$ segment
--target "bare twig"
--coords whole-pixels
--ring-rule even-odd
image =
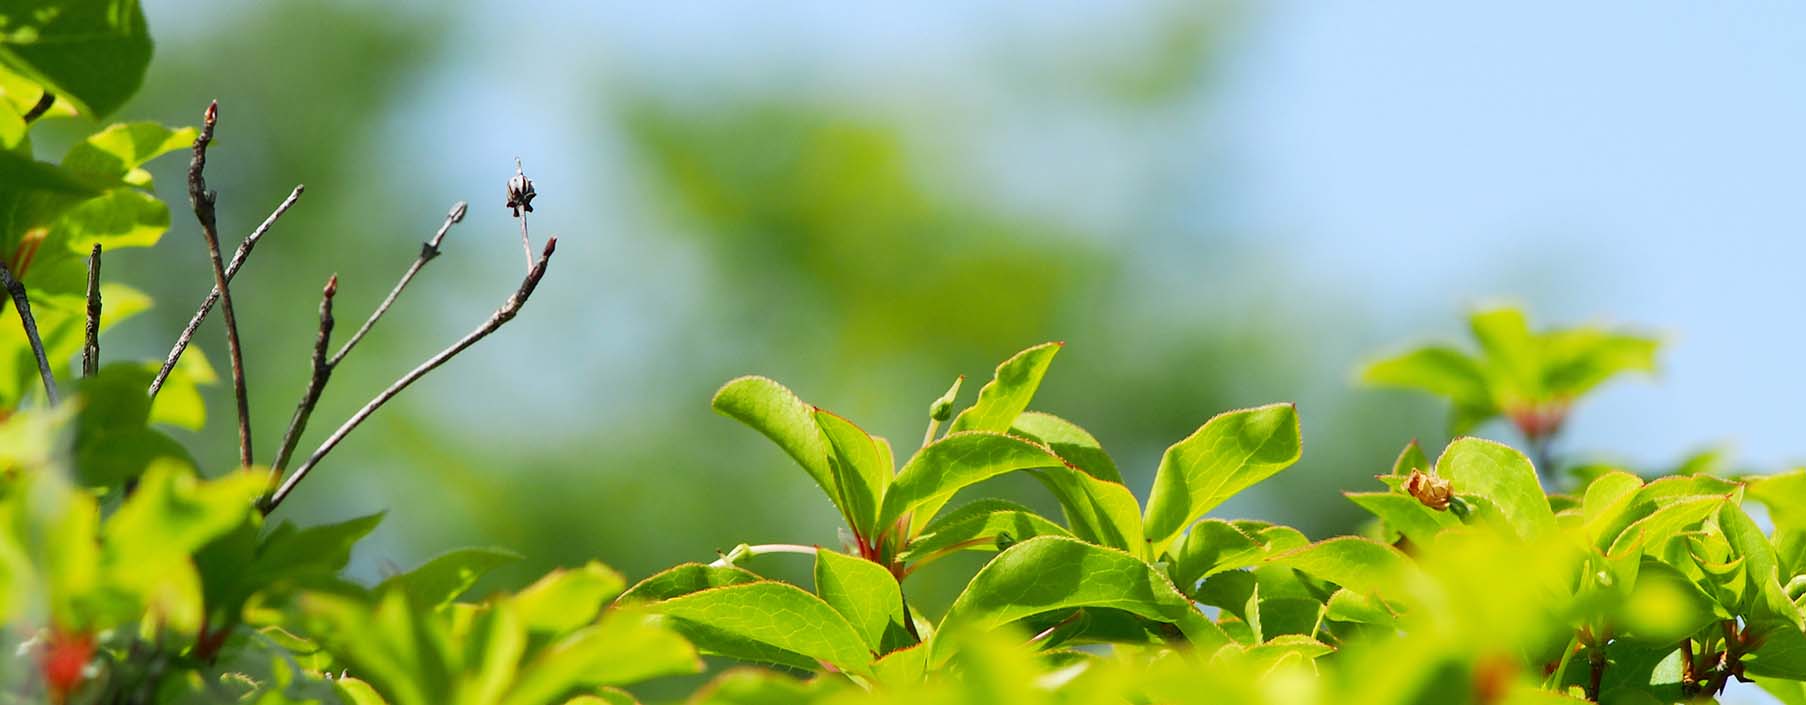
[[[102,303],[99,286],[102,251],[102,245],[96,242],[92,249],[88,269],[85,338],[82,361],[82,373],[84,377],[91,377],[98,373],[100,359],[98,338],[102,308]]]
[[[364,323],[343,345],[331,358],[328,367],[335,367],[389,309],[404,289],[425,265],[440,254],[440,246],[452,225],[461,222],[467,211],[467,202],[460,201],[453,206],[433,238],[423,243],[420,255],[404,274],[388,295]]]
[[[272,471],[278,476],[287,464],[325,385],[330,377],[334,363],[327,361],[327,352],[330,345],[330,336],[335,323],[332,314],[332,304],[337,285],[336,273],[329,280],[323,289],[319,312],[319,327],[311,361],[311,373],[310,380],[285,432]]]
[[[217,117],[217,101],[210,103],[205,113],[203,126],[193,145],[193,156],[188,174],[188,189],[191,202],[207,246],[216,288],[220,293],[220,304],[225,325],[237,407],[240,454],[241,466],[252,465],[252,443],[245,375],[237,322],[219,245],[216,223],[215,203],[217,194],[207,189],[204,177],[207,147],[211,140]]]
[[[484,323],[455,343],[431,357],[387,387],[346,421],[313,452],[281,485],[261,506],[265,515],[272,513],[314,467],[352,431],[382,406],[410,385],[513,319],[526,303],[544,275],[556,245],[556,237],[550,237],[547,241],[538,261],[530,268],[518,289]]]
[[[181,333],[147,392],[153,398],[157,395],[190,343],[195,332],[220,299],[220,290],[216,285],[210,291]],[[298,184],[286,199],[240,244],[225,271],[226,279],[230,282],[260,239],[274,224],[298,199],[304,191],[304,186]]]
[[[34,121],[43,115],[52,107],[55,97],[53,93],[48,90],[44,90],[38,101],[21,116],[23,122],[28,124]]]
[[[26,290],[23,285],[13,274],[3,261],[0,261],[0,286],[4,287],[10,295],[15,309],[19,314],[24,333],[35,356],[48,402],[54,405],[58,400],[56,386],[35,320],[32,314]]]

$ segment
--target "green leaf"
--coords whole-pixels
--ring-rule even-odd
[[[1027,411],[1020,413],[1009,430],[1011,434],[1026,437],[1046,445],[1070,465],[1097,479],[1122,484],[1123,478],[1115,463],[1091,434],[1074,423],[1053,415],[1040,412]]]
[[[1445,345],[1429,345],[1371,363],[1362,373],[1360,382],[1373,386],[1419,390],[1449,399],[1458,407],[1484,409],[1496,413],[1486,375],[1481,363],[1466,352]]]
[[[113,124],[77,143],[64,157],[61,165],[71,172],[107,182],[128,181],[128,176],[152,159],[170,152],[190,147],[196,136],[195,128],[172,129],[155,123],[135,122]],[[147,185],[148,175],[129,180],[141,186]]]
[[[1223,413],[1209,420],[1194,434],[1169,448],[1163,457],[1154,482],[1145,517],[1144,534],[1150,546],[1150,555],[1158,556],[1185,527],[1233,495],[1287,468],[1301,458],[1302,442],[1295,406],[1288,404],[1272,405]]]
[[[530,657],[501,703],[505,705],[531,705],[559,703],[581,691],[594,691],[597,687],[627,685],[659,677],[701,672],[703,666],[694,648],[677,634],[636,611],[610,611],[596,624],[581,628]]]
[[[319,637],[336,662],[351,671],[386,701],[395,705],[430,705],[452,701],[454,654],[447,625],[410,604],[405,590],[384,591],[373,605],[362,598],[326,593],[307,593],[300,602],[311,632]]]
[[[1036,469],[1032,474],[1052,492],[1061,505],[1072,534],[1084,540],[1101,545],[1128,551],[1140,558],[1148,558],[1146,542],[1142,540],[1141,505],[1130,490],[1120,483],[1101,479],[1082,471],[1064,467]]]
[[[1541,369],[1535,337],[1530,331],[1527,318],[1522,310],[1513,306],[1475,310],[1469,317],[1470,329],[1482,349],[1490,379],[1493,397],[1502,407],[1522,401],[1542,398]]]
[[[832,472],[841,495],[836,502],[847,516],[850,526],[862,537],[874,537],[878,530],[876,520],[881,500],[889,486],[895,470],[875,440],[864,431],[844,418],[817,408],[814,413],[815,420],[829,443]]]
[[[1661,344],[1654,338],[1584,328],[1549,332],[1538,336],[1543,376],[1542,385],[1548,395],[1570,398],[1581,396],[1611,378],[1625,372],[1653,373],[1656,369],[1656,354]]]
[[[1169,571],[1176,585],[1187,590],[1202,579],[1222,571],[1251,565],[1259,560],[1265,552],[1265,544],[1258,538],[1227,522],[1217,519],[1206,519],[1193,525],[1189,532],[1175,543],[1170,553],[1171,559]]]
[[[749,583],[763,579],[758,574],[737,566],[715,566],[698,563],[685,563],[673,567],[645,579],[630,588],[616,599],[616,604],[629,604],[664,600],[713,588]]]
[[[382,698],[367,682],[354,677],[344,676],[333,681],[336,691],[350,705],[388,705],[387,701]]]
[[[648,608],[679,620],[673,626],[705,652],[753,660],[771,660],[772,650],[805,657],[806,661],[786,660],[781,663],[820,670],[816,662],[827,663],[844,672],[867,673],[874,657],[857,630],[826,602],[794,586],[774,581],[761,581],[710,589],[651,604]],[[689,625],[702,626],[703,630],[687,629]]]
[[[1417,572],[1412,560],[1396,549],[1364,538],[1345,536],[1330,539],[1270,558],[1268,564],[1288,567],[1315,578],[1366,594],[1398,598],[1405,580]]]
[[[413,570],[389,578],[378,585],[377,592],[384,592],[395,589],[405,592],[413,603],[429,609],[436,609],[452,602],[468,590],[486,573],[494,568],[521,558],[519,554],[501,548],[462,548],[446,552],[430,560]]]
[[[1333,620],[1347,622],[1378,625],[1391,627],[1397,624],[1397,616],[1380,600],[1363,593],[1347,589],[1341,589],[1333,593],[1326,604],[1325,618]]]
[[[966,432],[949,435],[923,448],[904,465],[886,494],[877,525],[885,527],[907,512],[914,511],[913,527],[923,527],[949,499],[962,488],[1004,473],[1043,467],[1060,467],[1064,464],[1046,448],[1030,441],[994,433]]]
[[[1071,536],[1070,532],[1019,504],[998,499],[982,499],[962,506],[931,521],[898,557],[902,561],[909,562],[963,544],[977,542],[963,548],[968,550],[999,551],[996,539],[1007,536],[1011,543],[1043,535]]]
[[[1026,349],[997,366],[993,380],[980,389],[978,397],[974,404],[955,417],[949,429],[949,434],[967,431],[1003,432],[1008,430],[1029,404],[1054,356],[1063,347],[1063,343],[1052,342],[1039,345]]]
[[[1714,515],[1728,498],[1720,496],[1688,497],[1663,505],[1633,523],[1617,536],[1606,550],[1606,555],[1616,555],[1634,544],[1640,544],[1650,550],[1659,549],[1664,542],[1686,528],[1697,524]]]
[[[65,2],[61,0],[18,0],[0,11],[0,64],[54,90],[60,98],[72,101],[84,112],[99,119],[120,108],[138,89],[152,54],[152,44],[138,0],[93,0],[85,2]]]
[[[878,655],[915,643],[904,624],[903,599],[899,582],[888,569],[872,561],[820,548],[816,553],[814,572],[816,591],[820,598],[847,620],[861,635],[867,648]]]
[[[1766,506],[1776,526],[1793,529],[1806,529],[1806,470],[1796,470],[1789,472],[1763,477],[1748,483],[1747,495]]]
[[[563,634],[591,622],[610,599],[620,594],[625,585],[625,579],[616,571],[600,563],[592,561],[578,568],[554,570],[509,598],[525,629],[531,633]]]
[[[1438,473],[1451,481],[1454,492],[1460,496],[1480,496],[1496,506],[1506,520],[1521,537],[1534,538],[1547,534],[1556,527],[1554,516],[1531,463],[1523,454],[1507,446],[1492,441],[1470,437],[1457,439],[1448,446],[1436,463]]]
[[[1719,510],[1719,526],[1737,556],[1743,559],[1749,587],[1744,596],[1749,603],[1747,615],[1752,630],[1760,632],[1776,627],[1787,627],[1796,632],[1806,628],[1800,609],[1787,599],[1782,586],[1777,552],[1761,529],[1736,503],[1726,501]]]
[[[1446,528],[1457,526],[1461,523],[1451,512],[1433,509],[1412,496],[1390,492],[1352,492],[1344,494],[1349,500],[1373,514],[1414,543],[1423,544],[1433,541],[1436,534]]]
[[[1229,643],[1227,636],[1200,614],[1166,577],[1128,553],[1061,537],[1045,536],[1025,541],[1005,550],[978,572],[953,604],[930,642],[929,661],[931,667],[945,662],[951,655],[947,641],[939,635],[970,630],[988,631],[1029,616],[1060,609],[1103,607],[1124,610],[1147,619],[1176,625],[1196,647],[1207,651]]]
[[[86,196],[99,193],[99,185],[94,184],[58,166],[34,160],[29,156],[10,151],[0,151],[0,190],[12,192],[16,194],[33,191]],[[4,49],[0,49],[0,56],[4,55]]]
[[[1619,626],[1618,635],[1652,645],[1671,645],[1696,633],[1714,621],[1731,618],[1718,605],[1685,575],[1667,564],[1653,558],[1645,557],[1634,586],[1627,597],[1616,605],[1615,624]]]
[[[830,443],[815,419],[816,408],[804,402],[788,389],[767,377],[747,376],[731,380],[716,393],[711,406],[718,412],[746,424],[769,438],[794,459],[817,483],[838,506],[841,498],[829,458]],[[851,523],[852,519],[844,507],[839,507]]]
[[[1743,657],[1744,670],[1748,675],[1773,678],[1783,678],[1799,681],[1806,680],[1806,634],[1799,629],[1782,625],[1765,632],[1755,649]]]
[[[1081,539],[1139,554],[1147,549],[1142,536],[1140,503],[1122,482],[1122,477],[1115,463],[1092,435],[1077,425],[1053,415],[1037,412],[1024,412],[1018,416],[1010,432],[1045,444],[1066,463],[1066,467],[1040,469],[1034,474],[1054,495],[1061,504],[1072,533]]]

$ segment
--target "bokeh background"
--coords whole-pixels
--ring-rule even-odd
[[[304,383],[320,284],[337,272],[345,331],[382,297],[454,200],[470,200],[470,218],[328,389],[304,450],[395,376],[480,322],[517,283],[522,265],[502,188],[518,155],[539,187],[534,234],[561,236],[552,270],[523,316],[383,409],[305,483],[283,511],[302,522],[390,512],[354,569],[370,579],[458,545],[499,544],[526,557],[492,582],[507,587],[552,566],[600,558],[635,576],[747,542],[836,543],[834,510],[774,446],[707,408],[715,386],[739,373],[765,374],[913,450],[928,405],[960,373],[979,383],[1010,353],[1046,339],[1067,341],[1036,404],[1091,428],[1143,493],[1162,450],[1220,410],[1284,399],[1299,402],[1307,441],[1304,462],[1218,511],[1294,523],[1315,537],[1351,529],[1359,514],[1338,491],[1367,485],[1408,439],[1444,443],[1442,407],[1426,398],[1356,388],[1351,376],[1363,359],[1423,337],[1457,337],[1467,307],[1498,298],[1526,303],[1541,324],[1621,323],[1667,335],[1660,379],[1615,384],[1577,411],[1560,452],[1659,470],[1698,448],[1731,443],[1740,467],[1773,470],[1801,457],[1802,333],[1806,147],[1805,8],[1777,3],[1518,3],[1489,10],[1448,3],[1267,2],[925,3],[878,8],[844,3],[417,2],[150,0],[145,6],[159,46],[145,89],[122,116],[191,125],[212,97],[223,114],[209,172],[227,233],[246,233],[298,182],[308,193],[261,246],[236,283],[260,446],[272,447]],[[191,222],[181,217],[154,251],[108,261],[108,272],[152,293],[159,308],[117,330],[108,354],[159,357],[207,287],[205,258]],[[233,448],[228,387],[217,385],[197,454],[227,462]],[[943,565],[911,597],[944,605],[963,566]],[[179,203],[179,157],[159,162],[163,196]],[[992,490],[1052,507],[1032,483],[1001,481]],[[199,345],[221,363],[224,340],[215,321]]]

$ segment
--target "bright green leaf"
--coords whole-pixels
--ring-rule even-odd
[[[774,581],[761,581],[710,589],[651,604],[648,608],[681,621],[673,626],[704,651],[759,661],[766,650],[773,649],[829,664],[845,672],[867,673],[874,656],[856,629],[832,607],[815,596],[791,585]],[[687,629],[688,624],[702,626],[704,630]],[[748,646],[764,648],[749,652]]]
[[[1454,492],[1459,496],[1477,495],[1491,502],[1520,536],[1531,538],[1543,536],[1555,528],[1554,516],[1531,463],[1523,454],[1505,445],[1482,439],[1469,437],[1458,439],[1450,444],[1436,463],[1438,473],[1451,481]]]
[[[915,511],[914,527],[924,526],[949,499],[962,488],[1004,473],[1043,467],[1063,467],[1062,461],[1043,446],[1029,441],[999,434],[979,432],[968,432],[949,435],[923,448],[903,466],[885,497],[877,525],[886,526],[906,512]]]
[[[861,635],[867,648],[875,653],[882,654],[914,643],[904,623],[903,599],[899,582],[886,567],[865,559],[822,549],[817,551],[814,572],[816,591],[820,598],[847,620]]]
[[[987,631],[1026,617],[1058,609],[1104,607],[1124,610],[1147,619],[1176,625],[1197,648],[1213,649],[1229,642],[1226,636],[1198,612],[1164,575],[1128,553],[1061,537],[1045,536],[1022,542],[999,554],[972,579],[945,616],[936,635],[970,630]],[[951,655],[947,641],[938,637],[930,640],[929,664],[941,664]]]
[[[377,587],[378,593],[396,589],[406,592],[413,603],[428,608],[438,608],[450,603],[472,587],[484,574],[496,567],[521,559],[520,555],[508,550],[496,548],[462,548],[446,552],[407,572],[391,577]]]
[[[981,388],[974,404],[955,417],[949,429],[950,434],[965,431],[1003,432],[1008,430],[1029,404],[1054,356],[1063,347],[1063,343],[1045,343],[1025,350],[998,365],[992,381]]]
[[[1288,404],[1272,405],[1223,413],[1209,420],[1194,434],[1169,448],[1161,460],[1146,511],[1144,533],[1151,549],[1150,554],[1158,556],[1185,527],[1232,496],[1294,464],[1301,457],[1302,441],[1295,406]]]

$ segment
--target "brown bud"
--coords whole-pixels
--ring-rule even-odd
[[[1452,486],[1449,480],[1430,474],[1418,469],[1413,469],[1404,484],[1404,489],[1423,504],[1438,511],[1444,511],[1449,508],[1452,495]]]

